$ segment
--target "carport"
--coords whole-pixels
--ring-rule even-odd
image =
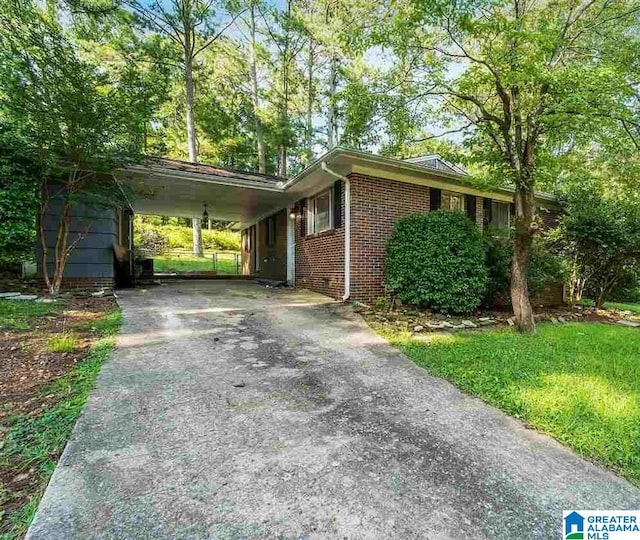
[[[136,164],[116,172],[115,176],[121,184],[128,187],[132,191],[130,220],[135,214],[150,215],[161,215],[190,218],[200,217],[205,209],[210,219],[230,222],[233,230],[241,230],[256,224],[252,244],[256,245],[254,250],[242,249],[241,275],[250,276],[262,265],[261,277],[277,279],[286,275],[293,281],[293,270],[287,272],[287,265],[293,265],[293,246],[283,244],[281,256],[277,257],[259,251],[258,235],[262,234],[257,225],[261,219],[280,210],[283,215],[282,225],[285,229],[292,225],[288,222],[286,209],[291,202],[284,190],[285,179],[274,176],[162,158],[147,158],[143,164]],[[285,238],[290,238],[293,234],[287,233]]]

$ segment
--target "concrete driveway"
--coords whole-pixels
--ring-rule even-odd
[[[562,511],[566,509],[628,509],[640,507],[640,492],[612,474],[581,459],[554,442],[422,370],[379,338],[346,308],[316,294],[262,288],[250,282],[184,282],[121,294],[125,323],[115,356],[107,363],[48,488],[28,536],[32,539],[183,539],[326,538],[367,539],[560,538]]]

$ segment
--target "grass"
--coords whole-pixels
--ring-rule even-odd
[[[85,360],[75,365],[72,370],[65,375],[48,383],[40,391],[40,395],[54,395],[58,398],[53,405],[36,415],[22,415],[13,417],[8,423],[9,430],[4,441],[4,445],[0,450],[0,468],[11,471],[15,474],[32,470],[31,481],[35,481],[39,486],[35,496],[20,508],[0,517],[5,521],[4,530],[9,531],[0,535],[1,540],[14,540],[24,536],[35,514],[38,503],[82,409],[93,386],[103,363],[109,357],[114,345],[113,335],[117,332],[121,324],[121,315],[118,309],[105,314],[101,320],[93,323],[99,326],[100,338],[94,344]],[[3,498],[11,495],[0,491],[0,504]]]
[[[203,271],[214,271],[214,266],[212,254],[208,254],[203,257],[198,257],[188,254],[165,254],[152,257],[154,260],[154,271],[159,273],[170,272],[180,273],[184,272]],[[229,252],[227,253],[218,253],[217,266],[216,271],[221,274],[234,274],[238,273],[235,260],[235,252]]]
[[[612,309],[622,311],[629,311],[635,314],[640,315],[640,303],[628,302],[604,302],[604,309]],[[579,302],[579,305],[586,307],[595,307],[595,302],[592,300],[584,299]]]
[[[586,457],[606,465],[640,486],[640,332],[635,329],[592,323],[571,323],[563,325],[540,324],[536,335],[521,335],[509,330],[452,334],[423,334],[411,337],[407,331],[378,329],[390,342],[401,349],[417,364],[430,370],[433,374],[447,379],[466,392],[472,394],[547,433]]]
[[[78,341],[77,337],[74,333],[70,332],[64,332],[59,334],[51,336],[47,341],[47,349],[51,352],[72,352],[76,346]]]
[[[623,311],[631,311],[632,313],[640,315],[640,304],[636,303],[626,303],[612,302],[608,302],[604,304],[605,308],[618,310]]]
[[[66,305],[64,301],[59,300],[54,303],[40,303],[29,301],[7,300],[3,298],[0,302],[0,330],[27,330],[30,326],[30,322],[40,317],[59,313]]]

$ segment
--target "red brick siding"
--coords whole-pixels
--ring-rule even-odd
[[[63,277],[61,289],[65,290],[82,289],[115,288],[114,278],[110,277],[100,277],[96,278],[86,277],[69,278]],[[44,279],[42,279],[42,286],[45,287]]]
[[[555,283],[547,286],[538,296],[531,298],[532,307],[551,306],[558,306],[564,303],[564,288],[562,283]]]
[[[560,212],[556,210],[540,207],[536,209],[541,221],[543,230],[549,229],[557,226],[560,216]]]
[[[351,269],[350,287],[351,298],[365,303],[371,303],[377,298],[385,295],[384,282],[384,264],[386,240],[390,235],[397,219],[415,213],[423,213],[429,211],[429,187],[391,180],[353,174],[349,176],[351,183]]]
[[[482,231],[484,224],[484,198],[480,197],[476,197],[476,212],[475,219],[477,227]]]
[[[344,246],[345,240],[344,217],[344,189],[342,189],[341,212],[342,220],[339,228],[335,228],[318,234],[310,235],[301,235],[301,228],[306,225],[298,214],[295,224],[295,272],[296,286],[313,290],[338,299],[344,295]]]

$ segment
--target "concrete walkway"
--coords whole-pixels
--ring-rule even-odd
[[[417,367],[370,331],[356,315],[318,295],[261,288],[251,282],[184,282],[121,294],[125,323],[115,356],[107,363],[48,488],[29,534],[29,539],[277,539],[370,539],[559,538],[563,509],[627,509],[640,507],[640,492],[612,474],[581,459],[559,445]]]

